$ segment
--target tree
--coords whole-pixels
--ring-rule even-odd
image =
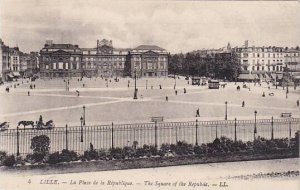
[[[40,136],[36,136],[31,139],[31,144],[30,148],[32,149],[34,153],[40,153],[44,155],[45,155],[49,152],[50,146],[50,138],[48,136],[44,135],[38,135]]]

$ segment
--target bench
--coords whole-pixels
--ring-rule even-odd
[[[292,113],[281,113],[281,117],[291,117],[292,115]]]
[[[163,122],[164,118],[165,117],[162,116],[158,117],[151,117],[151,122]]]

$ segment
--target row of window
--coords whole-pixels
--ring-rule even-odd
[[[94,57],[90,58],[86,57],[85,60],[88,61],[116,61],[114,60],[118,61],[122,61],[120,60],[125,61],[125,57],[121,57],[109,58],[92,58]],[[71,60],[72,62],[72,57]]]
[[[69,69],[70,66],[70,69],[80,69],[79,63],[75,63],[67,64],[69,63],[58,62],[60,63],[46,64],[45,67],[47,69]],[[113,67],[116,68],[123,68],[123,64],[121,63],[118,64],[116,63],[112,65],[109,64],[99,65],[99,68]],[[85,68],[97,68],[97,65],[95,64],[89,63],[85,63],[87,64],[82,64],[82,67]]]
[[[144,67],[142,68],[149,69],[163,69],[164,67],[164,63],[160,63],[158,68],[158,64],[154,63],[150,63],[150,62],[146,64],[145,62],[143,65],[138,62],[135,62],[134,67],[137,69],[141,69],[141,65]]]
[[[260,63],[260,62],[259,58],[258,60],[252,60],[253,65],[254,64],[256,63]],[[271,64],[271,60],[268,60],[268,64]],[[282,60],[277,60],[277,62],[282,62]],[[264,63],[264,60],[262,60],[262,63]],[[274,63],[276,60],[273,60]]]
[[[268,53],[252,53],[252,57],[256,58],[255,57],[259,58],[262,57],[262,58],[266,57],[270,58],[270,57],[274,58],[278,58],[283,56],[283,54],[281,53],[270,53],[272,54]],[[246,58],[250,56],[249,55],[248,53],[242,53],[241,56]]]
[[[282,71],[283,67],[281,66],[276,65],[278,66],[273,65],[275,66],[270,67],[269,65],[266,69],[268,70],[266,71],[271,71],[272,68],[272,71]],[[257,67],[253,66],[252,67],[252,71],[256,71],[255,70],[257,71],[262,70],[260,71],[265,71],[265,67],[263,66],[259,67],[261,66],[255,66]]]
[[[165,57],[158,57],[158,60],[161,61],[165,61],[168,59]],[[141,61],[141,57],[133,57],[132,59],[135,61]],[[150,59],[146,59],[144,60],[148,60]],[[155,58],[154,57],[154,59],[155,59]]]

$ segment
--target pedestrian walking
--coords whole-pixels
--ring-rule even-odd
[[[175,90],[175,95],[177,95],[177,90]]]
[[[242,101],[242,107],[245,107],[245,103],[246,102]]]
[[[263,92],[262,97],[265,97],[265,92]]]
[[[28,91],[28,96],[30,96],[30,91]]]
[[[166,96],[166,101],[168,101],[168,96]]]
[[[186,88],[184,88],[184,93],[186,93]]]
[[[297,102],[297,107],[299,107],[299,100],[297,100],[297,101],[296,104]]]
[[[33,86],[35,90],[35,83]]]
[[[159,88],[162,89],[162,87],[163,86],[159,85]]]
[[[200,114],[199,107],[196,111],[196,117],[200,117]]]

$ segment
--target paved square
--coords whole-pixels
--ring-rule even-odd
[[[164,116],[166,121],[191,121],[195,120],[196,111],[199,107],[201,117],[197,120],[214,120],[218,119],[223,120],[225,116],[225,101],[228,101],[228,119],[254,119],[254,110],[258,110],[257,118],[263,118],[280,117],[280,113],[289,112],[295,117],[300,117],[300,108],[296,106],[296,102],[300,97],[300,90],[290,87],[288,97],[286,100],[286,91],[281,86],[276,89],[273,85],[269,90],[267,84],[263,83],[262,86],[250,84],[250,90],[242,87],[240,92],[236,90],[237,85],[243,86],[241,84],[228,83],[225,88],[221,88],[217,90],[208,89],[207,86],[192,86],[182,77],[176,79],[176,84],[177,96],[174,89],[175,81],[173,78],[145,78],[137,80],[138,96],[138,100],[133,100],[134,82],[131,78],[120,78],[119,82],[115,82],[113,78],[106,80],[99,78],[84,78],[81,82],[76,78],[70,79],[69,91],[66,91],[66,84],[63,79],[40,79],[34,82],[18,81],[20,85],[15,88],[10,88],[10,92],[6,93],[4,89],[7,86],[1,86],[0,99],[0,104],[2,108],[0,111],[0,120],[10,122],[11,128],[15,128],[18,122],[22,120],[29,120],[36,121],[41,114],[45,121],[53,119],[57,126],[72,125],[80,125],[80,118],[83,113],[83,105],[86,105],[86,124],[125,123],[149,122],[151,116]],[[36,89],[29,89],[30,84],[35,85]],[[245,101],[245,108],[242,107],[242,101]],[[264,91],[267,97],[261,96]],[[185,87],[187,91],[186,95],[183,91]],[[268,96],[272,92],[275,96]],[[160,84],[163,89],[158,89]],[[80,91],[78,96],[76,91]],[[30,96],[27,95],[30,90]],[[168,101],[165,100],[168,95]]]

